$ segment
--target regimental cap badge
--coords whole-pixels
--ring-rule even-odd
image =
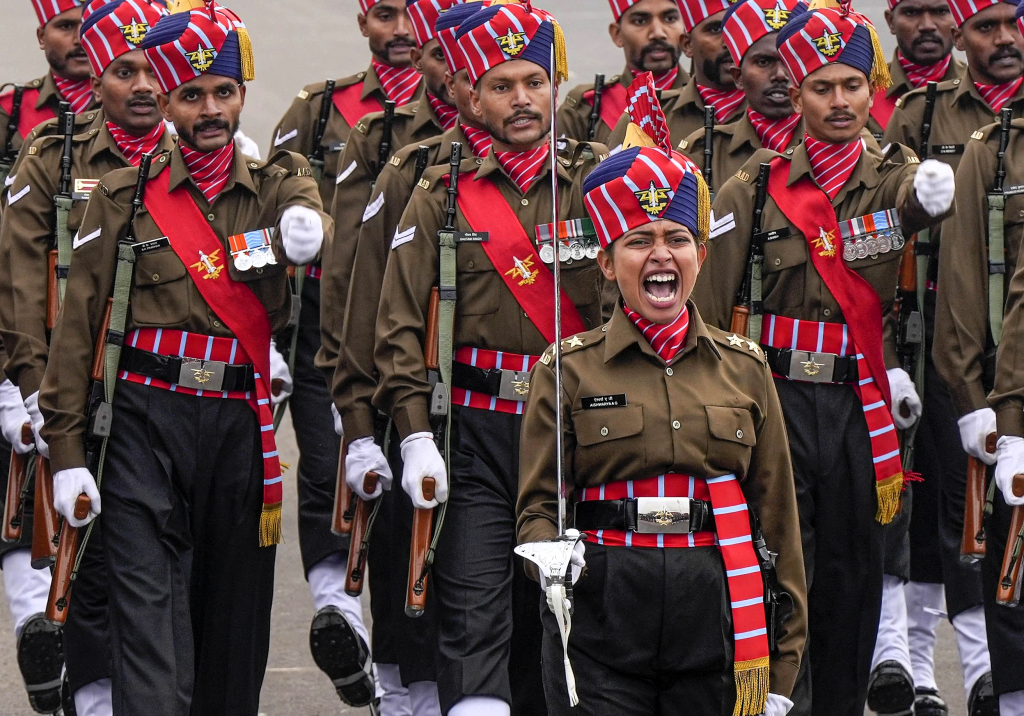
[[[149,24],[145,22],[141,22],[134,20],[130,23],[119,27],[126,41],[130,44],[137,47],[142,44],[150,28]]]
[[[765,11],[765,20],[771,29],[777,31],[782,29],[789,19],[791,12],[784,6],[780,0],[774,8]]]
[[[653,216],[659,216],[667,208],[669,201],[669,187],[657,187],[652,180],[648,188],[646,189],[634,192],[641,207],[644,211]]]
[[[198,72],[202,73],[207,71],[212,65],[218,53],[213,49],[200,46],[194,51],[186,53],[192,67]]]
[[[513,32],[511,27],[505,35],[496,37],[495,40],[504,53],[510,57],[514,58],[521,54],[526,46],[526,32]]]
[[[842,32],[829,33],[826,29],[820,37],[814,38],[814,42],[818,50],[827,58],[831,58],[837,55],[842,49]]]

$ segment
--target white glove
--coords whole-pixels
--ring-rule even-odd
[[[19,389],[8,380],[4,380],[0,385],[0,431],[12,446],[15,452],[22,455],[31,451],[34,447],[33,443],[26,444],[22,442],[22,428],[27,423],[31,423],[31,419],[26,410]]]
[[[1014,507],[1024,505],[1024,497],[1016,497],[1012,491],[1012,484],[1014,476],[1018,474],[1024,474],[1024,438],[1013,436],[1001,436],[997,442],[995,480],[1007,504]]]
[[[307,264],[314,260],[320,251],[324,238],[322,219],[316,211],[302,206],[290,206],[283,212],[280,224],[281,237],[286,256],[293,264],[300,265]]]
[[[41,438],[40,433],[44,421],[38,406],[38,391],[29,396],[24,402],[24,406],[31,420],[36,449],[44,458],[49,459],[49,452],[47,443]]]
[[[886,370],[890,388],[892,403],[892,414],[896,427],[902,430],[910,428],[920,417],[922,413],[922,404],[915,387],[908,374],[900,368]],[[905,404],[910,412],[910,417],[903,417],[901,407]]]
[[[382,491],[391,489],[393,477],[390,467],[381,449],[374,441],[373,437],[363,437],[349,443],[347,455],[345,461],[345,471],[346,481],[352,491],[364,500],[372,500],[381,495]],[[377,473],[379,477],[378,484],[372,493],[366,493],[363,488],[364,479],[367,473],[372,471]]]
[[[243,154],[257,160],[261,159],[260,151],[257,143],[246,135],[241,130],[237,130],[234,136],[235,143]]]
[[[54,491],[54,509],[67,520],[72,527],[79,528],[91,522],[101,512],[100,497],[94,478],[88,469],[79,467],[59,471],[53,475]],[[74,515],[75,503],[81,493],[85,493],[91,500],[90,512],[85,520],[77,520]]]
[[[571,572],[571,581],[573,585],[578,581],[583,569],[586,565],[585,558],[585,542],[581,540],[576,543],[570,558]],[[549,585],[548,581],[542,573],[538,572],[541,589],[546,591]]]
[[[402,483],[404,489],[411,499],[416,509],[431,509],[448,499],[448,480],[445,463],[434,442],[433,437],[430,432],[421,432],[410,435],[401,442],[401,454],[404,464]],[[427,476],[435,479],[435,499],[428,501],[424,498],[422,488],[423,481]]]
[[[958,423],[963,449],[970,455],[982,461],[988,465],[996,464],[996,455],[986,451],[985,446],[986,439],[989,434],[996,432],[996,415],[991,408],[986,407],[974,411],[959,418]]]
[[[937,160],[929,159],[922,162],[916,173],[914,180],[914,189],[919,202],[928,214],[933,217],[937,217],[947,211],[953,202],[955,187],[954,172],[950,166]]]
[[[344,433],[342,420],[336,407],[333,403],[330,405],[334,426],[334,430],[339,437],[344,437]]]
[[[271,394],[271,399],[272,405],[276,406],[288,398],[293,391],[293,381],[286,362],[281,354],[276,347],[276,343],[272,338],[270,346],[270,371],[271,381],[281,380],[281,391],[276,395]]]
[[[794,704],[791,700],[783,696],[771,692],[768,694],[766,707],[764,712],[764,716],[785,716],[793,708]]]

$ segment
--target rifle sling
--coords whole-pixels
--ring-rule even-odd
[[[1000,345],[1003,324],[1005,265],[1004,218],[1005,197],[1002,192],[992,192],[987,195],[988,213],[988,303],[989,325],[993,341],[996,346]]]
[[[67,283],[67,277],[70,264],[72,249],[72,237],[68,228],[68,221],[73,202],[72,197],[55,196],[56,222],[57,264],[56,268],[58,288],[58,305],[63,304]]]

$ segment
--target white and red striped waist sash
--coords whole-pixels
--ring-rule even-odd
[[[177,330],[146,328],[129,332],[125,338],[125,345],[160,355],[222,362],[233,365],[245,365],[253,363],[237,339],[211,336]],[[254,392],[197,390],[124,370],[119,370],[118,379],[190,395],[253,401]],[[258,373],[254,378],[260,380]]]
[[[456,348],[454,362],[486,370],[508,370],[520,372],[529,372],[539,360],[540,356],[527,355],[469,347]],[[504,399],[476,391],[468,390],[452,386],[451,391],[451,400],[454,405],[519,415],[523,413],[525,403],[521,401]]]
[[[321,280],[323,271],[322,267],[309,264],[306,268],[306,276],[312,279]]]
[[[761,341],[763,345],[779,349],[787,349],[821,353],[830,353],[841,356],[855,356],[860,360],[863,356],[858,353],[847,325],[842,323],[807,321],[769,314],[765,314]]]

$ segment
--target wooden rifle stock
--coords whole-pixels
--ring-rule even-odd
[[[16,542],[21,538],[23,529],[24,507],[22,496],[28,478],[26,456],[18,453],[12,449],[10,463],[6,496],[4,507],[2,531],[0,537],[4,542]],[[22,442],[31,445],[34,439],[30,423],[25,423],[22,428]]]
[[[430,298],[428,308],[428,314],[424,350],[426,370],[439,371],[439,288],[436,286],[431,288]]]
[[[343,440],[339,457],[336,490],[332,522],[332,532],[339,535],[351,533],[355,506],[355,496],[351,491],[345,480],[345,460],[347,453],[347,444]]]
[[[357,597],[362,593],[365,580],[365,568],[368,549],[363,546],[367,532],[371,510],[371,502],[357,497],[358,502],[352,525],[345,586],[346,593],[350,596]],[[379,479],[378,473],[370,471],[364,476],[363,489],[366,494],[370,494],[376,490]]]
[[[49,461],[39,454],[36,461],[36,467],[33,515],[33,541],[31,553],[32,567],[38,569],[51,566],[56,558],[59,531],[59,517],[53,505],[53,478]]]
[[[66,622],[71,593],[72,577],[80,543],[81,529],[72,527],[65,521],[61,529],[60,540],[45,612],[46,619],[55,624],[62,625]],[[87,517],[91,508],[91,499],[83,493],[79,495],[75,503],[74,516],[81,521]]]
[[[986,553],[986,536],[984,526],[984,513],[986,498],[986,477],[987,467],[984,462],[972,456],[968,456],[968,462],[963,532],[961,546],[961,561],[972,563],[982,559]],[[986,437],[985,446],[986,452],[995,452],[997,435],[992,433]]]
[[[55,326],[60,307],[59,302],[59,292],[57,274],[58,251],[55,249],[48,251],[47,260],[47,286],[46,309],[46,325],[47,329],[52,331]]]
[[[747,336],[749,330],[750,306],[744,305],[737,305],[733,307],[730,328],[730,332],[739,336]]]
[[[1013,510],[1000,572],[1001,577],[997,590],[996,600],[998,604],[1011,607],[1017,606],[1020,600],[1021,584],[1021,559],[1024,546],[1024,506],[1017,506]],[[1014,476],[1012,487],[1013,494],[1018,497],[1024,497],[1024,475],[1019,474]]]
[[[424,569],[433,534],[433,523],[434,513],[433,509],[414,509],[405,613],[410,617],[419,617],[424,613],[426,605],[427,576]],[[433,478],[427,477],[423,479],[422,489],[424,498],[428,501],[434,499],[436,483]]]
[[[94,348],[94,358],[92,367],[91,378],[94,381],[104,381],[106,337],[109,330],[113,303],[113,298],[108,297],[101,327],[101,329],[97,335],[96,342]]]

